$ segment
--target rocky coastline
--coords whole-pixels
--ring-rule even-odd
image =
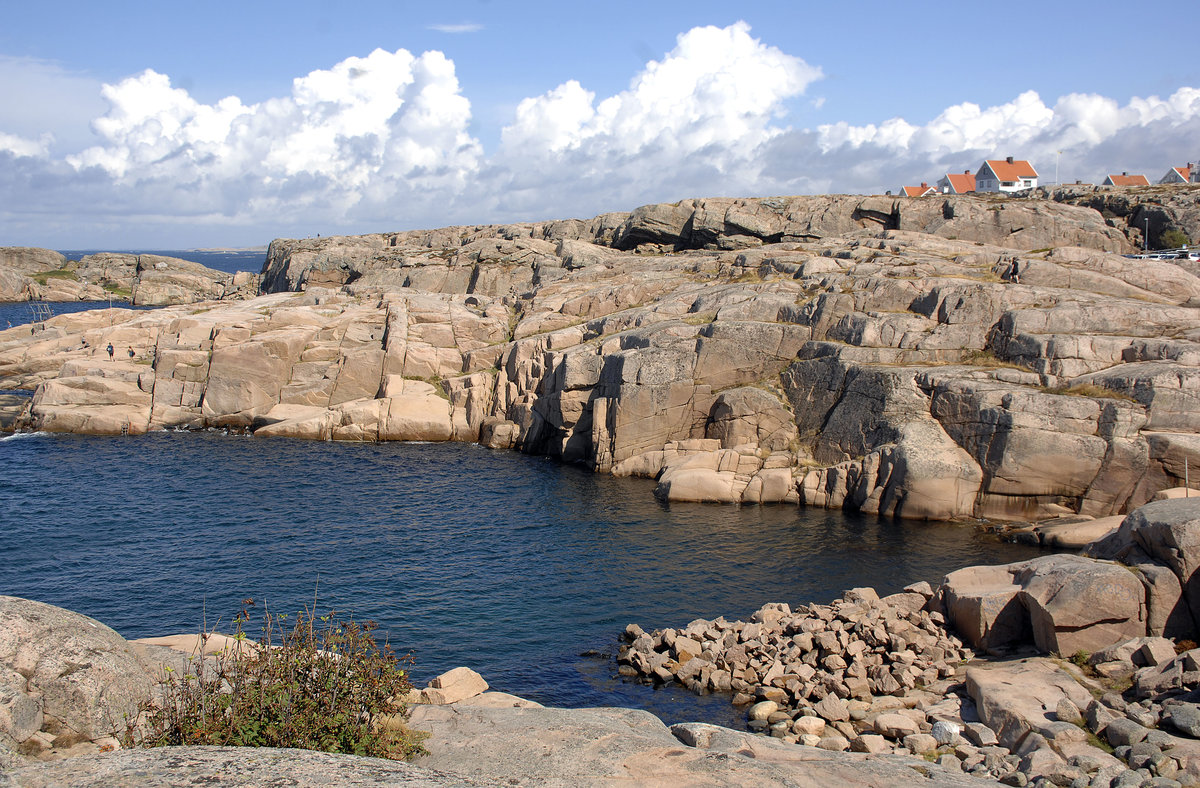
[[[40,326],[0,331],[0,389],[29,391],[30,398],[0,401],[0,424],[9,429],[134,435],[157,429],[223,429],[318,440],[458,440],[546,455],[611,474],[653,478],[664,500],[796,504],[915,519],[1090,520],[1124,515],[1164,489],[1183,485],[1200,451],[1200,281],[1186,261],[1127,259],[1133,228],[1112,208],[1073,205],[1051,199],[816,197],[693,200],[576,220],[272,242],[256,299],[201,302],[143,313],[115,310],[57,317]],[[1155,210],[1162,227],[1190,226],[1200,190],[1180,186],[1167,201],[1156,191],[1122,193],[1126,217]]]
[[[164,665],[180,664],[200,643],[196,635],[129,641],[93,619],[36,602],[0,596],[0,785],[164,785],[203,778],[217,784],[243,784],[265,776],[353,785],[602,785],[635,782],[669,785],[1015,785],[1095,787],[1200,785],[1200,605],[1194,597],[1200,563],[1200,498],[1165,498],[1132,512],[1115,531],[1079,555],[1049,555],[1012,565],[967,567],[948,574],[936,587],[921,581],[882,599],[871,588],[852,589],[830,604],[767,603],[747,622],[697,620],[679,629],[646,631],[634,623],[626,629],[616,667],[625,676],[681,683],[698,692],[723,692],[747,708],[748,732],[696,722],[667,726],[646,712],[623,709],[554,709],[491,690],[483,677],[464,667],[448,671],[410,697],[416,708],[406,726],[429,732],[428,753],[410,764],[279,751],[179,748],[145,751],[122,750],[113,728],[152,688]],[[222,648],[220,637],[203,647]]]
[[[199,301],[248,298],[258,294],[259,276],[244,272],[229,274],[183,259],[151,254],[101,253],[87,255],[76,261],[69,261],[61,253],[46,249],[19,247],[0,247],[0,302],[27,301],[62,302],[124,300],[134,305],[153,306],[195,303]]]

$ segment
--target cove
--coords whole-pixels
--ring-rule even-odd
[[[649,628],[684,625],[696,617],[746,618],[765,602],[828,602],[847,588],[869,584],[885,595],[917,580],[937,581],[945,572],[968,564],[1012,562],[1038,553],[1036,549],[999,542],[972,525],[912,523],[785,506],[666,505],[653,499],[651,481],[615,478],[538,457],[462,444],[309,442],[204,433],[158,433],[136,438],[27,434],[0,438],[0,592],[58,605],[95,617],[131,638],[226,625],[247,596],[281,613],[312,604],[375,620],[399,652],[413,651],[418,682],[457,665],[471,665],[497,689],[557,706],[617,705],[649,709],[669,723],[687,719],[739,725],[741,715],[722,697],[698,698],[679,688],[653,689],[614,677],[616,636],[631,621]]]

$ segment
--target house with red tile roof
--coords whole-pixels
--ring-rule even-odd
[[[901,192],[903,196],[914,197],[919,197],[938,193],[936,189],[925,182],[921,182],[920,186],[906,186],[902,187]]]
[[[963,173],[948,173],[941,178],[937,183],[937,188],[940,193],[945,194],[962,194],[971,193],[976,191],[976,182],[975,175],[966,169]]]
[[[1185,166],[1183,167],[1172,167],[1158,182],[1158,184],[1169,184],[1186,183],[1190,182],[1191,166]]]
[[[1130,175],[1125,171],[1118,175],[1114,174],[1109,174],[1101,185],[1104,186],[1146,186],[1151,185],[1144,174]]]
[[[1038,174],[1031,164],[1025,160],[1015,160],[1011,156],[1001,160],[986,160],[975,175],[977,192],[997,192],[1010,193],[1035,188],[1037,184]]]

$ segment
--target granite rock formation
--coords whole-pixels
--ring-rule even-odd
[[[171,304],[185,304],[208,300],[252,297],[258,293],[259,276],[247,273],[229,274],[187,260],[150,254],[99,253],[85,256],[77,261],[69,261],[61,254],[52,250],[22,247],[2,247],[0,251],[0,301],[103,301],[114,297],[138,305],[157,306]]]
[[[1128,240],[1094,210],[1033,199],[824,197],[688,201],[594,219],[273,242],[258,299],[138,313],[111,311],[55,318],[42,330],[0,331],[0,387],[34,392],[20,422],[27,429],[106,433],[213,427],[252,431],[259,435],[341,440],[460,440],[548,455],[604,472],[657,479],[657,494],[670,500],[805,504],[911,518],[986,517],[1017,520],[1121,515],[1183,481],[1185,464],[1200,458],[1200,279],[1172,261],[1127,260]]]
[[[1160,249],[1167,245],[1164,239],[1171,230],[1182,233],[1194,243],[1200,243],[1200,186],[1190,185],[1173,186],[1161,185],[1142,187],[1102,187],[1065,185],[1055,188],[1042,190],[1049,199],[1059,203],[1092,209],[1100,213],[1111,226],[1119,230],[1138,248]]]

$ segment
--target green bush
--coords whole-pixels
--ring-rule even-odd
[[[144,705],[141,729],[129,729],[126,743],[147,746],[203,745],[295,748],[403,759],[422,752],[419,736],[402,725],[408,714],[405,700],[412,686],[403,665],[412,661],[410,656],[399,660],[387,644],[379,645],[374,638],[375,623],[337,620],[334,613],[318,617],[306,610],[289,622],[288,616],[264,613],[260,642],[249,641],[244,630],[253,601],[247,599],[235,621],[235,647],[210,655],[191,658],[183,674],[169,669],[161,683],[159,698]]]
[[[1176,228],[1173,228],[1163,233],[1160,240],[1160,246],[1165,249],[1175,249],[1180,248],[1191,243],[1190,239],[1186,233]]]

